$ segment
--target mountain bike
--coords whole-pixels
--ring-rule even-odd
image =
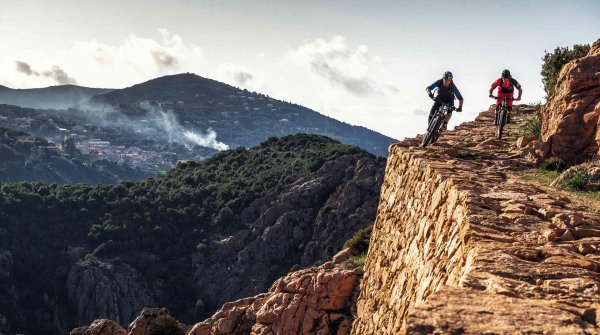
[[[495,115],[495,123],[497,126],[497,139],[501,141],[502,137],[503,129],[507,122],[508,118],[508,103],[509,99],[513,101],[517,100],[513,98],[504,97],[502,101],[502,104],[500,105],[498,110]],[[498,99],[498,97],[492,96],[492,98],[497,99]]]
[[[457,109],[452,105],[443,103],[435,112],[429,123],[427,130],[422,140],[421,147],[424,147],[430,143],[435,143],[444,129],[444,122],[451,112]]]

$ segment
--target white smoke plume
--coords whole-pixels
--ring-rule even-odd
[[[40,76],[50,78],[57,82],[58,84],[62,85],[73,84],[77,84],[76,80],[68,75],[63,69],[58,66],[52,66],[51,70],[41,71],[34,71],[31,67],[27,62],[16,60],[16,68],[17,72],[22,73],[28,76]]]
[[[144,102],[139,105],[147,111],[155,126],[166,134],[168,142],[182,144],[188,147],[191,145],[195,145],[212,148],[220,151],[230,149],[227,144],[217,141],[217,133],[211,128],[207,129],[206,134],[202,133],[198,133],[184,128],[178,121],[175,115],[170,111],[164,111],[161,106],[154,106],[147,102]]]
[[[189,131],[184,131],[184,137],[189,140],[200,146],[209,147],[216,149],[220,151],[229,149],[229,146],[223,143],[216,140],[217,135],[215,131],[211,128],[207,129],[207,134],[199,134]]]

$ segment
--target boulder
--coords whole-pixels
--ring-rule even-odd
[[[272,286],[267,293],[251,298],[243,299],[226,304],[210,318],[193,326],[187,335],[232,334],[340,334],[350,334],[353,317],[351,312],[362,273],[361,269],[345,270],[335,267],[330,261],[322,266],[293,272],[277,280]]]
[[[189,327],[179,322],[170,315],[169,311],[165,308],[145,308],[137,318],[132,322],[128,328],[127,335],[165,334],[174,335],[185,335]]]
[[[127,331],[116,322],[111,320],[103,319],[98,319],[93,322],[90,326],[79,327],[71,331],[68,335],[127,335]]]
[[[542,109],[542,141],[549,144],[549,154],[557,157],[570,164],[580,163],[595,156],[599,155],[600,151],[600,115],[600,38],[592,46],[587,56],[571,61],[562,68],[558,78],[554,93]]]

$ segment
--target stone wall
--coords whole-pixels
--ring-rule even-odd
[[[457,190],[452,180],[439,169],[422,158],[411,154],[398,144],[391,148],[376,221],[366,265],[367,272],[364,277],[358,308],[362,316],[354,325],[354,333],[395,334],[402,328],[405,317],[411,307],[422,302],[432,293],[436,291],[443,285],[456,285],[462,276],[469,258],[464,239],[468,225],[466,215],[466,194]]]
[[[406,140],[391,146],[381,198],[362,283],[353,330],[354,334],[477,334],[485,333],[599,334],[596,316],[600,303],[600,215],[575,199],[535,185],[517,177],[522,170],[529,167],[522,157],[523,152],[511,144],[519,135],[519,124],[534,111],[521,107],[521,112],[514,115],[515,124],[507,126],[505,141],[495,140],[491,111],[484,112],[473,122],[464,124],[444,134],[438,144],[424,149],[418,147],[418,139]]]

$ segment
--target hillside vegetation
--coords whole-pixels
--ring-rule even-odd
[[[304,213],[309,229],[300,243],[284,238],[270,243],[271,247],[281,243],[287,251],[276,253],[285,259],[265,259],[265,271],[270,268],[268,277],[281,276],[293,265],[301,262],[302,251],[313,238],[311,223],[318,214],[333,218],[350,216],[353,225],[339,232],[331,231],[331,236],[341,235],[329,244],[329,255],[356,231],[370,224],[374,216],[384,161],[356,147],[345,145],[324,137],[300,134],[279,139],[273,138],[254,148],[240,148],[219,153],[202,162],[183,162],[167,174],[136,183],[125,182],[114,185],[62,185],[33,182],[2,185],[0,195],[0,250],[0,278],[0,315],[4,316],[13,330],[32,334],[55,333],[100,317],[111,317],[125,323],[130,315],[139,312],[138,308],[153,304],[167,307],[184,320],[198,318],[213,311],[224,292],[212,291],[213,297],[203,297],[205,304],[193,293],[196,289],[194,281],[203,281],[202,276],[211,277],[215,273],[194,273],[193,259],[215,255],[215,251],[223,245],[223,239],[250,228],[255,214],[243,214],[244,210],[258,213],[286,193],[299,209],[305,201],[309,207]],[[91,310],[103,304],[104,295],[110,296],[110,290],[124,285],[128,288],[121,298],[118,310]],[[368,189],[350,200],[356,203],[346,206],[346,200],[339,200],[346,208],[337,208],[330,198],[342,191],[341,187],[350,187],[355,190]],[[306,200],[301,194],[309,184],[321,187]],[[317,261],[321,254],[317,247],[312,257],[306,258],[306,263]],[[105,282],[104,291],[98,292],[90,282]],[[261,274],[241,271],[239,277],[255,276],[265,281]],[[85,296],[98,294],[93,305],[85,302]],[[225,259],[211,261],[214,266],[227,266]],[[364,177],[357,176],[352,164],[357,164]],[[264,291],[269,282],[251,289]],[[264,202],[254,210],[252,204],[260,199]],[[240,292],[248,286],[243,281],[238,284]],[[329,219],[323,219],[323,226],[324,230]],[[224,257],[237,257],[229,252]],[[281,227],[286,221],[278,221]]]

